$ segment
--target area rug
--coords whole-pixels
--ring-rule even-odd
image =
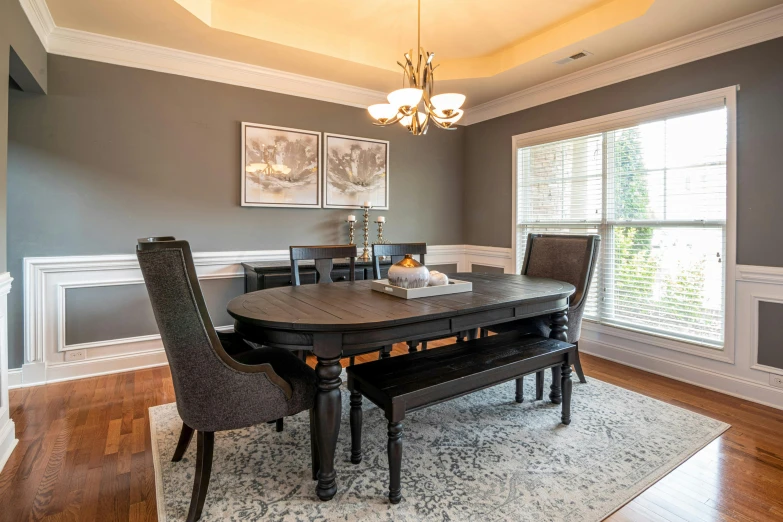
[[[515,403],[513,381],[411,414],[405,419],[402,480],[403,501],[393,507],[387,500],[388,475],[386,422],[381,411],[364,400],[363,461],[358,466],[350,463],[350,436],[347,392],[343,384],[343,418],[337,449],[338,493],[332,501],[320,502],[315,495],[315,483],[311,480],[309,446],[309,416],[305,413],[286,419],[284,432],[278,433],[272,424],[216,434],[212,476],[201,520],[338,521],[506,521],[598,521],[611,514],[728,429],[730,425],[591,378],[586,385],[575,382],[572,403],[573,422],[568,427],[560,424],[560,407],[545,401],[534,401],[534,378],[525,378],[525,403]],[[174,403],[150,408],[150,417],[159,519],[163,522],[185,520],[192,488],[196,448],[195,439],[180,463],[170,462],[182,424]]]

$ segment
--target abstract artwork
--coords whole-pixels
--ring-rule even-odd
[[[374,209],[389,209],[389,142],[325,133],[326,148],[324,192],[325,196],[324,207],[331,208],[360,208],[364,202],[370,201]]]
[[[320,133],[309,131],[242,122],[242,157],[241,190],[242,206],[316,208],[321,207],[321,196],[320,177],[321,171],[320,158],[321,150]]]

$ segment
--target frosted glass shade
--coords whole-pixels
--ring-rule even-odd
[[[384,122],[395,117],[398,111],[397,107],[390,104],[375,104],[368,107],[368,110],[371,116],[376,120]]]
[[[439,111],[435,110],[435,115],[439,121],[443,124],[451,125],[457,122],[464,115],[464,111],[458,108],[450,117],[446,117]]]
[[[414,107],[418,105],[421,100],[423,93],[422,89],[410,88],[404,88],[391,92],[387,97],[389,102],[394,108],[410,107]]]
[[[429,100],[434,108],[440,111],[457,111],[464,103],[466,98],[465,95],[454,93],[447,93],[434,96]]]

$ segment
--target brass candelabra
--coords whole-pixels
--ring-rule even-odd
[[[371,260],[371,255],[369,245],[369,214],[371,205],[363,205],[361,208],[363,209],[364,229],[364,234],[363,253],[358,259],[365,262]]]

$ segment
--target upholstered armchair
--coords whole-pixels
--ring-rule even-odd
[[[236,429],[277,420],[307,410],[312,410],[316,388],[314,371],[287,350],[267,347],[253,348],[236,336],[217,334],[210,319],[199,284],[189,244],[171,237],[138,239],[137,255],[172,374],[178,412],[184,423],[173,461],[179,461],[186,451],[194,431],[197,431],[197,454],[193,493],[187,520],[194,521],[200,518],[210,478],[215,432]],[[318,458],[311,427],[311,449],[314,477],[317,471]]]
[[[569,301],[567,338],[568,342],[578,345],[574,366],[581,383],[586,382],[579,357],[578,347],[581,331],[581,325],[590,286],[597,262],[600,243],[600,237],[596,235],[529,234],[521,274],[558,280],[573,284],[576,289]],[[545,337],[550,334],[550,324],[544,320],[538,318],[533,320],[524,320],[492,326],[485,330],[499,333],[511,329],[519,329],[522,322],[532,330]],[[542,383],[542,375],[538,379]]]

